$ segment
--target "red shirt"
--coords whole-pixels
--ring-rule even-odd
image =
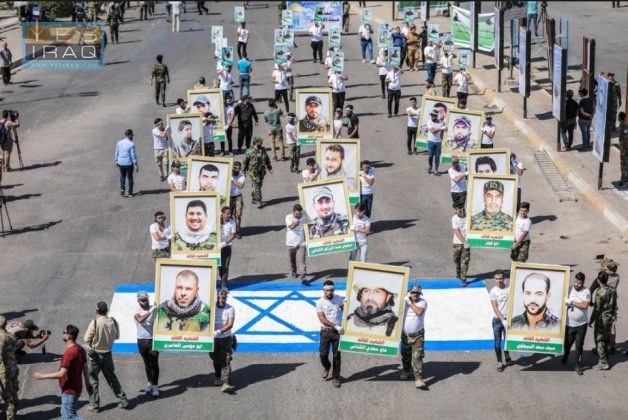
[[[62,393],[69,394],[81,394],[83,386],[82,380],[83,374],[83,368],[87,360],[86,352],[82,346],[76,344],[66,349],[61,360],[61,368],[66,368],[68,371],[66,375],[58,380]]]

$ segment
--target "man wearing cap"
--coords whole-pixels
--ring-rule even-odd
[[[445,128],[445,123],[439,119],[439,110],[436,109],[436,104],[430,114],[430,119],[427,123],[426,127],[427,131],[428,159],[428,173],[432,173],[432,163],[434,163],[434,169],[433,174],[439,176],[440,176],[439,168],[442,143],[442,132]]]
[[[221,386],[221,391],[227,393],[235,389],[230,383],[231,364],[234,338],[232,330],[235,318],[235,311],[232,305],[227,304],[228,290],[224,287],[218,291],[216,304],[213,337],[214,344],[213,351],[208,354],[213,362],[215,377],[214,385]]]
[[[392,336],[398,319],[394,311],[395,304],[394,301],[398,294],[388,291],[384,285],[376,279],[370,278],[364,278],[356,281],[353,285],[353,291],[357,293],[356,300],[361,304],[347,317],[348,323],[351,319],[353,327],[360,329],[365,333],[390,337]]]
[[[345,160],[345,151],[343,146],[339,144],[329,144],[325,151],[325,164],[320,178],[321,180],[345,177],[348,189],[353,190],[357,188],[357,182],[355,178],[346,173],[344,166]]]
[[[590,130],[593,117],[595,113],[595,108],[593,100],[588,95],[588,90],[585,88],[581,88],[579,92],[581,99],[578,105],[578,124],[581,131],[582,139],[582,148],[586,150],[590,149]]]
[[[108,307],[107,303],[102,301],[97,303],[96,318],[89,325],[84,336],[84,342],[87,344],[89,377],[89,381],[93,391],[89,396],[90,404],[87,408],[89,411],[96,412],[100,411],[99,380],[99,373],[102,372],[109,386],[119,401],[118,407],[124,409],[128,409],[129,403],[116,375],[112,354],[112,350],[115,340],[120,339],[120,333],[117,321],[113,318],[108,316]]]
[[[446,146],[447,150],[466,153],[468,150],[476,148],[475,140],[472,140],[470,135],[472,130],[471,121],[465,116],[459,116],[454,120],[453,131],[453,136],[448,135],[446,142]]]
[[[452,159],[452,165],[448,172],[450,179],[450,189],[452,200],[454,205],[459,204],[463,207],[465,206],[467,193],[467,178],[469,173],[465,165],[460,165],[458,156],[454,156]]]
[[[453,257],[456,273],[456,278],[460,280],[462,288],[467,286],[467,273],[471,255],[471,250],[466,238],[467,237],[466,228],[466,217],[464,204],[459,202],[454,202],[453,206],[454,210],[454,214],[451,221],[453,232]]]
[[[268,128],[268,134],[272,150],[273,158],[274,161],[278,161],[277,152],[277,143],[281,153],[281,159],[286,161],[284,141],[283,130],[280,117],[283,115],[283,111],[277,107],[276,100],[270,99],[268,103],[269,108],[264,112],[263,116]]]
[[[186,178],[180,174],[180,168],[181,164],[180,164],[179,160],[174,160],[172,163],[172,173],[168,176],[167,181],[171,192],[180,192],[186,190]]]
[[[326,280],[323,285],[323,296],[316,301],[316,310],[318,318],[320,322],[320,336],[319,355],[322,366],[322,379],[326,380],[329,375],[330,368],[332,371],[332,383],[336,388],[340,388],[341,353],[339,349],[340,336],[344,331],[341,325],[342,321],[342,315],[341,311],[344,311],[344,300],[342,296],[334,295],[335,285],[332,280]],[[333,363],[330,363],[328,356],[330,346],[332,347]]]
[[[415,379],[415,387],[424,390],[428,389],[423,380],[424,336],[424,319],[427,306],[427,302],[421,298],[422,290],[421,286],[414,284],[409,290],[405,301],[404,320],[401,337],[401,351],[403,370],[400,377],[401,380],[407,380],[410,376],[412,367]]]
[[[252,147],[247,149],[245,153],[244,165],[243,169],[251,180],[253,188],[252,195],[252,204],[257,204],[259,209],[263,207],[262,198],[262,191],[263,181],[267,170],[272,174],[272,168],[269,156],[266,151],[262,146],[263,139],[257,136],[253,141]]]
[[[299,122],[299,132],[330,132],[330,127],[329,120],[327,116],[323,114],[322,98],[314,95],[306,97],[305,106],[305,115]]]
[[[18,403],[19,383],[19,369],[16,357],[17,346],[18,340],[16,336],[6,330],[7,322],[5,317],[0,314],[0,394],[5,406],[5,415],[7,420],[14,420],[16,417],[16,407]]]
[[[200,140],[192,138],[193,134],[193,126],[190,120],[185,119],[180,121],[177,127],[176,134],[172,139],[172,147],[173,157],[178,158],[185,158],[191,155],[202,155],[200,144]]]
[[[154,120],[154,127],[152,131],[154,154],[154,158],[157,166],[161,181],[166,180],[168,172],[168,142],[167,131],[169,127],[164,127],[163,121],[160,117]]]
[[[316,217],[311,220],[308,226],[309,230],[310,239],[320,238],[346,234],[349,230],[350,226],[350,222],[346,215],[342,215],[335,212],[335,202],[330,187],[324,186],[316,190],[313,197],[312,204],[316,213]]]
[[[154,261],[159,258],[170,258],[170,240],[171,236],[170,231],[170,226],[165,223],[166,217],[163,211],[157,211],[154,215],[154,223],[150,225],[149,231],[151,236],[151,242],[152,254]]]
[[[607,275],[607,286],[611,291],[616,293],[620,281],[620,277],[617,273],[617,263],[611,259],[604,259],[601,264],[601,267]],[[616,337],[616,333],[617,307],[616,307],[610,335],[610,349],[611,354],[615,353]],[[596,289],[600,287],[597,277],[592,283],[590,289],[592,296]],[[591,306],[593,306],[593,302],[591,302]]]
[[[491,114],[487,114],[485,118],[486,118],[485,122],[483,123],[482,130],[481,149],[493,149],[493,140],[495,135],[496,129],[495,125],[493,123],[493,119]]]
[[[163,62],[163,55],[159,54],[156,58],[157,63],[154,65],[151,76],[150,83],[151,87],[153,84],[153,80],[155,83],[155,99],[158,106],[161,101],[164,108],[166,106],[165,101],[165,95],[167,83],[170,83],[170,80],[168,68]]]
[[[231,179],[230,202],[230,210],[236,224],[236,235],[237,239],[241,239],[241,221],[243,209],[243,203],[242,190],[245,184],[245,176],[241,169],[241,162],[236,161],[233,164]]]
[[[26,345],[31,350],[45,343],[49,338],[48,331],[35,332],[40,329],[34,324],[33,320],[30,319],[23,322],[17,321],[10,321],[7,327],[7,331],[17,336],[16,355],[22,355],[26,354],[23,349]]]
[[[485,182],[483,188],[484,210],[472,216],[470,227],[471,230],[489,231],[511,231],[513,224],[512,217],[502,211],[504,188],[502,181],[492,180]]]
[[[307,252],[305,238],[304,224],[308,224],[308,220],[307,213],[303,212],[303,207],[299,204],[295,204],[291,213],[285,216],[285,223],[287,228],[286,237],[286,245],[288,249],[291,269],[291,274],[292,278],[296,278],[300,276],[301,281],[305,283],[305,277],[307,272],[306,265],[306,256]]]
[[[210,111],[211,107],[211,103],[208,96],[203,94],[196,97],[193,102],[192,105],[194,107],[193,112],[199,113],[203,115],[204,114]]]
[[[138,162],[135,149],[135,145],[133,142],[134,133],[130,128],[125,131],[125,138],[117,142],[114,156],[114,160],[119,169],[120,177],[119,175],[120,195],[125,196],[126,181],[128,178],[128,196],[129,198],[133,197],[133,186],[134,188],[133,172],[134,166],[137,173],[139,171]]]
[[[207,224],[207,206],[205,202],[199,199],[195,199],[187,202],[184,218],[184,223],[177,223],[179,227],[174,237],[174,247],[179,251],[202,251],[213,250],[217,245],[215,226]]]
[[[155,318],[156,305],[150,303],[147,291],[139,291],[136,296],[138,304],[134,310],[134,318],[137,329],[137,339],[138,349],[143,361],[147,380],[148,381],[145,390],[146,395],[151,394],[155,397],[159,396],[159,392],[158,385],[160,368],[159,367],[159,352],[152,349],[153,343],[153,329]]]
[[[435,90],[433,81],[431,79],[427,79],[425,85],[426,90],[425,91],[424,95],[435,96],[437,96],[436,90]]]
[[[258,126],[258,117],[254,106],[251,102],[251,97],[245,94],[242,98],[242,102],[235,106],[234,113],[237,118],[238,124],[238,153],[242,155],[242,148],[244,144],[248,150],[251,146],[251,140],[253,133],[253,125]]]
[[[201,332],[209,330],[210,312],[209,306],[200,299],[199,294],[199,280],[197,275],[193,270],[185,269],[176,274],[174,289],[172,297],[167,299],[160,304],[157,310],[155,330],[159,331],[176,332]]]

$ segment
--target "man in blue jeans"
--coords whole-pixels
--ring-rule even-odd
[[[505,287],[505,279],[503,270],[496,270],[494,274],[494,280],[496,284],[491,290],[489,294],[494,313],[492,324],[494,335],[494,348],[497,360],[497,371],[502,372],[505,366],[502,362],[502,351],[501,346],[502,338],[505,338],[507,327],[507,322],[509,287]],[[504,351],[506,365],[510,363],[511,359],[508,351]]]
[[[239,97],[242,101],[243,94],[249,96],[250,94],[250,74],[252,71],[252,67],[251,63],[248,59],[247,53],[243,51],[242,57],[237,63],[239,75]]]
[[[595,112],[594,104],[591,98],[588,97],[588,92],[586,88],[581,88],[579,92],[581,99],[578,105],[578,123],[582,136],[582,148],[586,150],[591,149],[590,138],[590,130],[592,123],[593,116]]]
[[[534,37],[538,37],[538,1],[528,1],[527,20],[527,30],[530,30],[531,25],[535,26],[534,27]]]
[[[445,123],[439,120],[439,115],[438,110],[434,109],[430,114],[431,119],[427,124],[427,133],[428,155],[428,173],[433,173],[435,175],[440,176],[439,168],[442,140],[442,131],[445,127]],[[434,171],[432,172],[433,164],[434,162]]]
[[[363,58],[362,63],[366,63],[367,61],[366,53],[368,49],[368,52],[369,59],[372,64],[376,63],[373,59],[373,48],[372,37],[373,31],[370,24],[362,24],[358,30],[358,35],[360,38],[362,57]]]
[[[129,198],[133,197],[133,189],[134,185],[133,176],[133,168],[137,173],[139,170],[133,139],[134,135],[132,130],[128,129],[125,132],[125,138],[117,142],[115,151],[114,160],[120,171],[120,195],[125,196],[125,183],[128,178],[128,196]]]

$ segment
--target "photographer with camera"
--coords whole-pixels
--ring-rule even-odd
[[[13,321],[9,322],[6,328],[8,332],[12,333],[17,337],[18,341],[16,348],[16,355],[25,355],[26,353],[23,349],[25,345],[29,348],[32,349],[44,344],[48,339],[51,332],[46,330],[38,331],[39,329],[32,320],[27,320],[23,322],[19,321]],[[41,350],[45,355],[45,345]]]
[[[10,162],[11,153],[13,148],[13,143],[17,143],[18,140],[16,128],[20,126],[19,115],[18,111],[4,110],[0,119],[0,148],[2,151],[2,171],[11,171]]]

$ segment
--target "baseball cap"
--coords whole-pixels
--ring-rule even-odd
[[[38,329],[34,324],[33,320],[29,320],[31,319],[24,321],[23,325],[25,328],[30,329],[36,330]]]
[[[413,284],[409,290],[409,293],[418,292],[418,293],[422,293],[422,287],[420,285],[414,284],[414,286]]]
[[[201,96],[197,97],[193,103],[193,106],[202,105],[210,103],[210,101],[207,95],[199,95]]]
[[[313,102],[315,102],[322,106],[322,101],[320,97],[316,96],[310,96],[306,98],[305,105],[307,105]]]
[[[138,291],[136,296],[138,300],[144,299],[148,299],[148,295],[146,291]]]
[[[438,114],[439,114],[437,110],[432,110],[430,113],[431,116],[438,116]]]
[[[490,190],[495,190],[501,193],[502,195],[504,192],[504,186],[501,181],[492,180],[487,182],[484,185],[484,192],[486,192]]]
[[[314,202],[318,201],[321,198],[325,197],[329,198],[333,200],[333,195],[331,191],[327,186],[323,186],[318,189],[315,193],[313,199]]]
[[[471,123],[469,119],[465,116],[460,116],[454,120],[454,126],[456,125],[460,125],[460,124],[464,125],[468,128],[472,127],[471,126]]]

